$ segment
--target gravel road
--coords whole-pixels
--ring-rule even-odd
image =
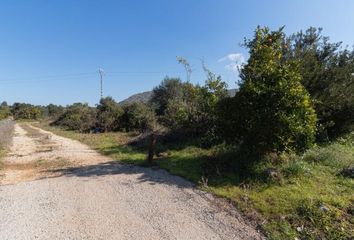
[[[11,152],[5,160],[5,169],[2,174],[0,189],[0,239],[145,239],[194,239],[262,239],[261,235],[252,227],[246,224],[235,210],[223,205],[221,201],[206,193],[198,190],[189,182],[179,177],[170,175],[166,171],[127,165],[122,165],[95,152],[79,142],[57,136],[49,132],[28,126],[15,125],[15,135]],[[48,163],[55,162],[55,164],[38,164],[39,161]],[[30,129],[34,130],[34,134],[27,134]],[[14,170],[18,174],[11,174]]]

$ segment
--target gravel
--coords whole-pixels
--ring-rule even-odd
[[[196,189],[193,184],[179,177],[171,175],[162,169],[153,169],[121,164],[111,160],[94,162],[91,155],[87,155],[90,160],[87,164],[80,164],[70,168],[58,170],[57,175],[49,175],[36,180],[24,181],[14,184],[0,185],[0,239],[138,239],[194,239],[262,239],[261,235],[252,227],[246,224],[235,210],[220,207],[220,201],[209,194]],[[80,152],[80,156],[92,153],[83,145],[82,153],[78,149],[78,142],[60,137],[51,134],[51,141],[66,141],[59,146],[70,146],[70,143],[75,146],[75,152]],[[17,124],[17,133],[22,132]],[[29,144],[39,144],[38,140]]]

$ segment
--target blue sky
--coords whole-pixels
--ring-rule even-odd
[[[350,0],[327,1],[323,0],[271,1],[191,0],[151,0],[147,1],[127,0],[104,1],[75,0],[1,0],[0,5],[0,101],[6,100],[10,103],[17,102],[29,102],[35,104],[69,104],[75,102],[87,102],[93,106],[99,99],[99,81],[98,68],[102,68],[106,73],[104,84],[104,95],[113,96],[116,100],[121,100],[135,93],[150,90],[161,82],[165,75],[186,78],[183,69],[176,61],[176,56],[183,56],[189,60],[193,66],[192,83],[204,83],[205,77],[199,64],[202,57],[211,70],[222,75],[231,89],[236,86],[237,76],[232,67],[246,56],[247,50],[239,46],[245,37],[251,38],[256,25],[268,26],[274,29],[284,25],[286,33],[292,33],[312,26],[324,28],[323,34],[330,36],[332,41],[342,41],[351,47],[354,43],[354,1]]]

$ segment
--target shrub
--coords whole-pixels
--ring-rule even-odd
[[[101,99],[99,104],[97,106],[97,125],[105,131],[114,131],[118,130],[121,126],[119,120],[123,113],[123,110],[114,99],[110,97],[106,97]]]
[[[176,133],[186,135],[189,137],[203,137],[203,142],[210,145],[216,137],[216,106],[219,100],[227,96],[227,87],[226,83],[222,81],[221,77],[213,73],[203,65],[204,70],[207,75],[207,79],[204,86],[194,85],[188,82],[182,82],[178,79],[170,79],[166,78],[160,85],[154,89],[152,100],[152,103],[155,107],[161,123],[169,128]]]
[[[87,104],[77,103],[72,104],[74,105],[67,106],[65,111],[57,120],[52,123],[52,125],[56,125],[64,128],[68,130],[74,130],[82,132],[86,132],[88,131],[95,126],[96,120],[96,113],[95,109],[91,107]]]
[[[10,108],[9,107],[7,103],[5,102],[3,102],[0,106],[0,120],[4,119],[10,116],[11,114]]]
[[[183,85],[180,79],[178,78],[170,78],[166,77],[159,86],[158,86],[153,89],[153,93],[152,98],[149,102],[154,106],[156,110],[156,114],[159,116],[164,115],[167,108],[169,102],[172,101],[181,101],[183,98]]]
[[[239,91],[233,98],[227,99],[221,102],[220,111],[220,116],[221,130],[224,136],[231,142],[238,142],[252,151],[257,151],[261,153],[276,151],[281,152],[285,150],[292,150],[301,151],[311,146],[314,139],[316,120],[316,115],[311,102],[310,97],[302,85],[297,62],[293,61],[283,61],[282,55],[284,36],[282,29],[275,31],[271,31],[267,28],[262,28],[258,27],[253,40],[246,41],[245,45],[249,48],[250,57],[247,64],[243,68],[241,72],[241,79]]]
[[[21,103],[14,103],[11,108],[12,116],[13,114],[14,119],[21,119],[36,120],[40,119],[43,115],[43,111],[42,107],[29,104]]]
[[[328,37],[323,36],[321,28],[317,29],[312,27],[305,31],[301,31],[289,37],[286,42],[288,47],[284,50],[285,54],[285,58],[299,60],[303,84],[314,100],[315,106],[319,121],[320,130],[318,136],[320,140],[332,139],[353,130],[354,124],[354,78],[353,74],[354,64],[354,50],[342,49],[341,43],[331,43]]]
[[[140,102],[136,102],[129,105],[127,105],[123,106],[124,112],[121,117],[120,120],[122,127],[127,131],[133,131],[133,130],[141,132],[149,131],[154,130],[156,125],[156,121],[155,114],[152,108],[145,104]]]
[[[47,117],[51,119],[55,119],[59,117],[60,115],[64,113],[65,108],[63,106],[52,104],[48,104],[50,105],[47,105],[45,109],[46,109],[46,113],[45,111],[46,117]]]

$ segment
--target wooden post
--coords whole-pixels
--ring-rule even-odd
[[[147,161],[149,165],[152,165],[153,163],[153,159],[155,151],[156,138],[156,134],[153,132],[151,135],[149,147],[149,149]]]

